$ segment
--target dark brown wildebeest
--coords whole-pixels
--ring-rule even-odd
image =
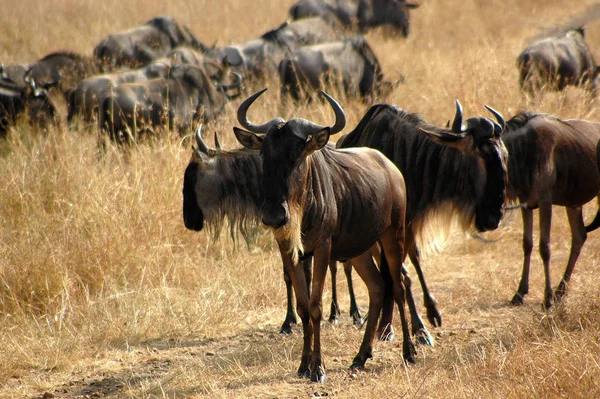
[[[229,98],[239,95],[239,87],[241,83],[241,77],[235,73],[236,82],[230,85],[213,82],[205,70],[201,67],[193,65],[181,64],[171,68],[167,78],[158,78],[142,82],[121,84],[102,100],[99,107],[99,127],[108,131],[111,138],[119,142],[138,137],[140,131],[153,131],[155,127],[164,127],[165,125],[183,135],[188,131],[192,123],[210,121],[223,112],[225,105]],[[230,94],[229,90],[237,89],[237,94]]]
[[[507,122],[502,139],[509,153],[508,164],[508,182],[507,196],[508,200],[522,204],[524,262],[521,280],[517,292],[512,300],[512,304],[522,304],[524,295],[528,294],[530,261],[533,245],[533,210],[539,207],[540,233],[539,251],[544,265],[545,285],[543,306],[547,309],[551,308],[554,300],[559,301],[566,293],[574,267],[587,236],[582,215],[582,206],[597,197],[600,202],[600,175],[597,156],[597,145],[600,139],[600,124],[581,120],[562,120],[550,115],[520,112]],[[552,205],[565,206],[571,231],[571,249],[565,272],[554,294],[550,279],[550,239],[552,212]],[[600,212],[587,231],[597,228],[600,220]]]
[[[418,8],[420,4],[409,3],[405,0],[358,0],[357,16],[359,31],[364,32],[371,28],[383,25],[391,27],[395,31],[399,32],[402,36],[407,37],[410,31],[409,16],[409,10]]]
[[[345,27],[349,28],[356,25],[356,20],[358,8],[358,0],[337,0],[333,1],[317,0],[299,0],[290,7],[289,13],[292,19],[296,20],[305,18],[318,16],[335,25],[340,24]]]
[[[5,137],[8,127],[15,124],[21,116],[26,115],[31,123],[41,126],[58,122],[56,107],[48,95],[47,88],[51,85],[57,83],[46,83],[45,88],[38,88],[34,79],[30,79],[28,84],[18,84],[0,80],[0,137]]]
[[[345,115],[338,103],[325,94],[336,115],[336,123],[331,127],[324,127],[297,117],[287,122],[278,117],[262,125],[253,125],[246,117],[247,110],[264,89],[245,100],[238,110],[238,121],[249,131],[233,128],[237,138],[245,147],[261,151],[263,159],[263,201],[260,211],[263,223],[272,228],[284,263],[291,277],[297,301],[297,309],[303,325],[304,339],[301,362],[298,371],[300,375],[309,375],[312,381],[323,381],[324,375],[321,347],[322,298],[325,276],[329,262],[333,260],[350,260],[367,286],[369,293],[369,315],[362,344],[352,363],[352,367],[362,367],[371,356],[375,329],[381,310],[388,311],[389,307],[384,308],[385,281],[372,259],[370,248],[378,241],[383,248],[382,269],[389,269],[392,281],[393,295],[399,309],[403,335],[403,358],[408,362],[414,362],[414,351],[405,314],[405,283],[402,264],[404,247],[406,192],[402,175],[392,162],[379,152],[368,148],[339,150],[326,145],[331,134],[339,133],[345,127]],[[310,298],[304,275],[297,266],[300,259],[308,254],[314,257],[312,289]]]
[[[519,71],[519,82],[522,89],[530,94],[545,88],[556,91],[565,89],[568,85],[581,86],[592,92],[596,91],[598,69],[591,52],[584,40],[584,29],[570,30],[558,37],[549,37],[535,42],[526,48],[517,58],[517,67]]]
[[[189,46],[204,53],[209,49],[194,37],[190,30],[185,26],[181,25],[170,16],[159,16],[149,21],[145,24],[122,32],[111,34],[100,42],[94,50],[93,55],[103,68],[111,70],[120,66],[138,67],[149,63],[164,56],[170,51],[178,46],[184,45]]]
[[[230,66],[244,77],[245,82],[276,75],[277,67],[286,54],[302,46],[325,42],[326,41],[337,40],[338,36],[334,29],[321,18],[316,17],[297,21],[285,22],[277,28],[264,33],[260,38],[254,39],[241,43],[219,47],[209,52],[221,60],[226,60]]]
[[[281,89],[282,96],[289,95],[296,100],[312,96],[322,89],[334,90],[349,97],[359,97],[373,99],[377,97],[386,97],[394,88],[396,84],[384,80],[382,69],[374,52],[364,37],[360,36],[355,36],[342,41],[332,42],[303,47],[293,52],[282,60],[278,68],[280,77]]]
[[[7,80],[19,84],[28,84],[29,80],[33,79],[39,87],[44,87],[48,85],[55,87],[63,94],[74,87],[79,81],[98,72],[98,67],[95,63],[94,59],[69,51],[55,51],[32,63],[9,65],[5,67],[0,66],[0,76],[3,80]]]
[[[474,224],[477,230],[482,231],[497,229],[503,214],[507,174],[506,161],[506,150],[499,136],[502,129],[499,124],[482,117],[469,118],[463,123],[462,109],[458,101],[456,112],[451,128],[440,128],[429,124],[417,115],[387,104],[379,104],[371,107],[354,130],[341,139],[340,148],[367,146],[379,150],[391,160],[404,175],[407,189],[407,206],[406,221],[407,231],[405,248],[417,272],[423,291],[428,320],[434,325],[442,325],[442,318],[427,287],[421,270],[419,249],[415,240],[426,227],[428,216],[457,216],[465,230]]]
[[[68,91],[65,95],[68,113],[67,119],[70,123],[75,116],[81,116],[85,122],[90,122],[98,118],[98,109],[100,101],[110,94],[111,91],[121,84],[126,83],[140,82],[167,76],[171,66],[170,63],[162,62],[158,61],[137,69],[129,71],[92,76],[82,80],[72,89]]]
[[[203,141],[200,127],[196,133],[197,146],[185,171],[183,190],[183,218],[186,228],[200,232],[205,226],[212,231],[213,236],[217,236],[222,229],[226,216],[233,238],[235,238],[235,231],[239,231],[248,243],[248,232],[257,227],[260,222],[260,208],[262,201],[262,159],[257,151],[250,151],[244,148],[225,152],[217,143],[217,148],[211,148]],[[291,280],[284,266],[284,277],[287,295],[287,310],[285,319],[279,332],[288,334],[292,333],[292,325],[297,323],[294,307]],[[352,286],[351,267],[344,267],[350,291],[350,313],[356,324],[362,324],[362,316],[356,304]],[[337,299],[337,292],[335,284],[332,289],[330,321],[335,323],[340,313],[340,309]],[[311,259],[307,259],[302,262],[308,281],[311,275]],[[331,262],[330,267],[334,283],[337,270],[337,262]]]

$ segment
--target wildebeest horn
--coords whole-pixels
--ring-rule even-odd
[[[456,133],[461,133],[462,131],[462,124],[463,112],[462,107],[460,103],[457,98],[456,103],[456,112],[453,123],[452,124],[452,131]]]
[[[236,88],[237,88],[241,85],[243,77],[238,73],[231,71],[231,75],[232,73],[236,78],[234,83],[228,85],[226,84],[219,84],[219,87],[224,91],[230,90]]]
[[[334,99],[325,92],[321,90],[321,94],[324,95],[327,100],[333,109],[336,117],[336,121],[330,130],[330,134],[333,135],[343,130],[346,124],[346,119],[345,114],[343,110],[336,100]]]
[[[505,121],[501,114],[497,111],[491,107],[487,105],[484,105],[486,109],[492,113],[496,119],[499,125],[500,125],[501,131],[504,129],[505,125]]]
[[[202,138],[202,125],[200,125],[197,130],[195,135],[196,137],[196,141],[198,148],[198,150],[202,152],[203,153],[208,154],[209,150],[208,146],[205,144]]]
[[[279,118],[274,119],[264,124],[260,125],[256,125],[250,122],[247,118],[247,112],[249,108],[255,100],[267,90],[267,88],[265,88],[248,97],[239,107],[237,114],[238,121],[242,126],[249,131],[255,133],[266,133],[271,126],[275,123],[283,122],[283,119]]]
[[[222,150],[222,147],[219,141],[217,132],[215,132],[214,135],[214,140],[216,149],[221,150]]]

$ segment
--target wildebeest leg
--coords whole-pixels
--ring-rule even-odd
[[[545,278],[544,301],[543,305],[545,310],[551,310],[553,299],[553,292],[551,284],[550,267],[550,259],[551,255],[550,244],[550,240],[552,212],[552,205],[550,201],[546,202],[541,202],[539,205],[540,241],[540,254],[543,262]]]
[[[442,317],[437,308],[437,302],[428,289],[420,263],[420,252],[410,228],[407,233],[407,246],[408,254],[418,276],[423,293],[423,298],[425,309],[426,307],[428,321],[435,327],[439,327],[442,326]]]
[[[365,321],[363,317],[357,304],[354,290],[353,286],[352,275],[352,267],[353,267],[351,262],[344,262],[343,264],[349,292],[350,300],[350,315],[353,319],[354,325],[363,325]]]
[[[523,304],[524,297],[528,292],[530,263],[533,246],[533,211],[530,209],[524,208],[521,210],[523,223],[523,239],[522,243],[524,255],[524,259],[521,279],[518,288],[517,292],[510,302],[515,305],[519,305]]]
[[[402,273],[404,277],[405,295],[411,317],[412,334],[416,337],[419,343],[433,346],[433,338],[425,327],[421,318],[417,311],[414,299],[411,292],[412,283],[406,268],[402,264]]]
[[[310,377],[313,382],[324,382],[325,378],[325,374],[324,365],[322,360],[321,341],[321,327],[320,323],[322,318],[322,297],[327,270],[330,258],[330,243],[317,248],[314,254],[312,289],[308,305],[310,319],[314,331],[313,336],[313,347],[312,356],[309,367],[310,371]]]
[[[353,360],[350,368],[362,368],[368,359],[372,357],[372,348],[376,330],[375,330],[383,304],[383,298],[385,290],[385,285],[381,274],[374,263],[370,252],[368,251],[358,257],[352,259],[352,263],[358,273],[367,286],[369,297],[369,316],[367,319],[367,323],[363,340],[358,353]]]
[[[296,314],[294,310],[292,280],[287,269],[285,265],[283,265],[283,269],[284,279],[286,287],[287,301],[287,310],[285,319],[280,329],[280,334],[292,334],[292,330],[291,326],[297,323],[297,319]]]
[[[297,267],[298,265],[294,264],[288,251],[281,243],[278,243],[283,263],[287,270],[292,282],[296,299],[297,313],[302,322],[303,332],[303,346],[301,359],[301,363],[298,369],[298,375],[302,377],[309,377],[309,363],[312,353],[311,344],[313,336],[313,327],[310,318],[308,307],[308,300],[309,296],[307,288],[307,284],[304,271],[301,267]]]
[[[395,339],[395,337],[392,325],[394,305],[394,301],[393,282],[388,263],[386,257],[386,255],[382,250],[380,258],[380,272],[383,278],[385,286],[384,295],[384,301],[381,318],[377,329],[379,340],[384,341],[391,341]]]
[[[337,278],[337,261],[329,261],[329,269],[331,273],[332,295],[330,311],[329,322],[332,323],[337,324],[339,320],[340,313],[339,305],[337,299],[337,286],[336,282]]]
[[[572,238],[570,255],[564,275],[555,292],[555,300],[560,301],[567,291],[569,282],[576,262],[587,237],[587,235],[583,221],[582,208],[580,207],[573,208],[567,207],[566,210],[571,230]]]
[[[415,349],[410,337],[408,323],[405,311],[405,293],[404,276],[402,268],[404,238],[404,234],[394,231],[394,229],[388,229],[381,235],[380,240],[383,249],[382,264],[385,258],[389,265],[389,269],[393,282],[394,297],[399,310],[402,328],[403,338],[403,358],[408,363],[414,363]]]

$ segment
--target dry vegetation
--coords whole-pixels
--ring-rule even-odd
[[[324,343],[328,382],[319,386],[295,377],[301,349],[300,328],[291,337],[276,334],[284,314],[285,295],[279,260],[270,235],[262,233],[250,251],[242,244],[236,248],[225,235],[216,243],[205,234],[186,231],[181,218],[181,186],[191,149],[174,138],[137,148],[125,156],[110,146],[104,156],[98,158],[95,129],[52,129],[46,136],[22,124],[1,145],[0,174],[0,397],[260,397],[301,398],[327,394],[339,397],[433,397],[456,398],[491,397],[600,397],[600,280],[599,276],[600,231],[590,235],[574,274],[571,290],[565,302],[549,315],[541,311],[543,273],[538,255],[534,254],[530,294],[524,307],[516,308],[507,304],[518,284],[521,263],[520,218],[516,212],[508,215],[501,229],[488,235],[499,241],[486,245],[457,232],[439,253],[428,254],[424,270],[444,316],[444,327],[432,330],[437,340],[435,348],[420,347],[417,365],[404,367],[398,343],[377,343],[375,357],[360,373],[347,370],[363,336],[345,314],[339,326],[325,326]],[[425,0],[412,15],[412,32],[408,40],[387,38],[379,31],[367,35],[390,77],[403,72],[407,80],[387,100],[441,125],[454,115],[453,100],[459,97],[468,116],[486,114],[483,103],[493,106],[508,117],[523,107],[564,117],[598,120],[599,107],[577,89],[546,95],[535,103],[525,102],[518,89],[515,57],[531,37],[585,13],[593,1],[546,0],[524,1]],[[0,30],[0,59],[5,63],[30,61],[60,48],[88,54],[105,34],[137,25],[157,15],[169,14],[188,26],[205,43],[252,38],[285,20],[291,0],[174,0],[170,1],[6,0]],[[570,240],[565,214],[557,207],[552,231],[553,277],[556,285],[566,263]],[[224,118],[207,128],[219,131],[225,147],[236,146],[231,130],[238,101],[231,104]],[[254,119],[273,117],[279,102],[276,81],[262,102],[264,116],[253,109]],[[316,105],[292,110],[299,115],[327,124],[330,117],[327,107]],[[355,126],[368,105],[343,99],[350,126]],[[600,46],[600,29],[590,23],[587,40],[594,51]],[[360,303],[365,310],[368,296],[358,279]],[[348,309],[344,282],[340,281],[343,309]],[[595,203],[585,208],[588,221],[596,209]]]

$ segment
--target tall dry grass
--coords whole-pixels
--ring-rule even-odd
[[[38,397],[47,392],[63,397],[90,395],[120,397],[309,397],[315,393],[343,397],[600,397],[600,303],[598,269],[599,235],[591,233],[577,266],[569,296],[550,316],[540,310],[543,276],[539,259],[534,255],[530,294],[523,308],[507,306],[519,279],[521,260],[519,214],[508,214],[501,229],[489,235],[499,241],[486,246],[456,232],[441,253],[427,255],[424,269],[444,316],[444,327],[434,330],[436,348],[421,348],[417,366],[403,367],[398,343],[377,343],[375,357],[361,373],[346,370],[363,334],[343,318],[341,326],[325,326],[324,345],[329,382],[317,386],[294,377],[301,346],[299,329],[291,338],[276,334],[284,313],[285,294],[279,261],[272,238],[263,231],[250,251],[242,244],[234,246],[224,233],[216,243],[205,234],[186,231],[181,220],[182,177],[191,151],[175,137],[138,147],[125,155],[111,146],[99,157],[95,128],[52,129],[45,135],[23,124],[0,144],[0,317],[0,397]],[[404,73],[406,80],[387,100],[441,125],[454,116],[454,99],[460,99],[468,116],[486,114],[482,104],[489,104],[508,117],[523,107],[564,117],[598,120],[598,106],[577,89],[547,94],[531,103],[518,91],[515,57],[531,37],[586,11],[593,1],[582,1],[566,6],[564,1],[427,1],[412,14],[412,33],[408,39],[386,38],[380,30],[367,35],[388,76]],[[106,34],[138,25],[157,15],[169,14],[185,24],[205,43],[239,41],[256,36],[282,22],[292,1],[188,1],[22,1],[6,0],[0,29],[0,60],[5,63],[30,61],[59,48],[87,54]],[[251,113],[252,120],[263,120],[281,112],[329,123],[331,110],[320,104],[281,109],[276,80]],[[567,259],[570,240],[564,213],[556,208],[552,240],[553,280],[557,283]],[[206,129],[219,131],[224,147],[237,146],[231,132],[239,99],[228,106],[225,116]],[[351,128],[361,119],[369,104],[343,98]],[[600,43],[600,29],[590,23],[587,39],[594,51]],[[357,279],[360,304],[365,308],[368,296]],[[594,205],[585,208],[588,220],[596,210]],[[349,309],[346,295],[342,293],[342,308]]]

